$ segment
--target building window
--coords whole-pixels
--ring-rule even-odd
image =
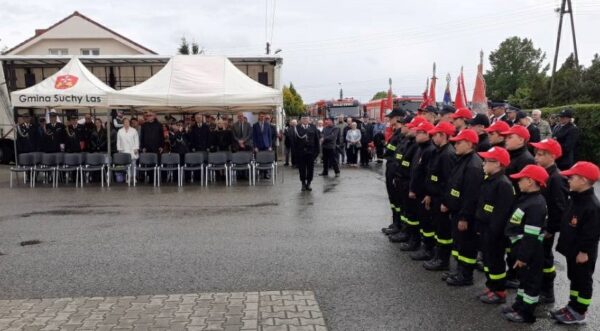
[[[97,48],[87,48],[85,49],[81,49],[81,55],[98,55],[100,54],[100,50]]]
[[[50,48],[49,51],[50,55],[68,55],[68,49],[56,48]]]
[[[258,75],[258,82],[266,86],[269,86],[268,81],[268,72],[259,72]]]

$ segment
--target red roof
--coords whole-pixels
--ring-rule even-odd
[[[10,49],[3,53],[9,53],[36,38],[71,18],[75,16],[78,16],[103,29],[123,39],[128,42],[153,54],[157,54],[157,53],[131,40],[101,24],[76,11],[75,12],[54,24],[48,28],[44,29],[35,29],[35,35],[22,42]]]

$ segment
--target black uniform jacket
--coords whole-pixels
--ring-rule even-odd
[[[498,173],[485,177],[482,183],[476,210],[476,218],[479,225],[488,227],[491,232],[497,235],[503,235],[507,223],[514,203],[515,193],[511,182],[506,176],[503,170]]]
[[[425,189],[424,184],[427,174],[427,169],[432,155],[435,150],[435,145],[429,139],[428,141],[420,143],[419,142],[417,150],[411,162],[415,164],[411,171],[410,191],[415,193],[419,197],[423,197],[425,194]]]
[[[600,238],[600,203],[595,195],[593,187],[588,190],[580,193],[574,192],[569,193],[571,197],[568,208],[563,218],[561,225],[560,234],[557,247],[557,251],[569,258],[574,258],[580,251],[589,254],[597,254],[598,246],[598,242]]]
[[[432,197],[439,198],[443,198],[448,188],[447,183],[452,171],[455,166],[457,159],[454,146],[449,143],[441,147],[436,147],[432,155],[427,168],[427,172],[425,180],[425,194]],[[446,204],[446,200],[442,199],[441,203]]]
[[[536,249],[543,247],[542,243],[544,234],[543,232],[547,215],[546,202],[540,191],[529,193],[522,193],[517,199],[516,203],[505,230],[505,235],[511,240],[517,259],[528,264],[535,255]]]
[[[568,183],[566,178],[561,175],[556,165],[553,165],[546,169],[549,175],[546,188],[542,188],[542,192],[547,204],[548,214],[548,218],[546,231],[550,233],[555,233],[559,231],[562,218],[567,207],[568,199]]]
[[[484,177],[481,158],[474,152],[466,154],[459,156],[456,164],[448,180],[447,189],[445,193],[446,204],[445,205],[451,213],[456,215],[459,220],[474,221],[475,211],[479,195],[479,190]]]

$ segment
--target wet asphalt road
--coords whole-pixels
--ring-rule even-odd
[[[315,179],[313,193],[301,192],[296,172],[287,168],[275,187],[265,182],[251,188],[242,183],[229,188],[219,184],[207,188],[162,186],[159,190],[146,186],[131,188],[124,186],[107,188],[87,187],[83,189],[39,187],[33,190],[23,186],[9,190],[6,168],[0,169],[0,253],[0,299],[166,294],[218,291],[314,290],[330,330],[563,330],[545,316],[545,309],[539,309],[542,318],[532,326],[517,327],[501,319],[498,307],[483,306],[473,296],[482,289],[483,275],[477,274],[477,285],[467,288],[450,288],[440,281],[439,274],[426,271],[382,235],[379,228],[389,225],[390,213],[380,169],[343,169],[341,178]],[[577,330],[600,330],[600,296],[597,289],[587,325]],[[568,294],[565,266],[560,258],[557,292],[558,303],[564,304]],[[40,245],[20,246],[20,241],[41,240]],[[596,274],[595,288],[600,289],[600,278]]]

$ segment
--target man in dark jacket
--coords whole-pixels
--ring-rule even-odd
[[[567,258],[567,274],[570,281],[570,300],[567,306],[557,311],[550,314],[561,323],[568,324],[580,324],[585,323],[585,316],[591,302],[593,286],[593,275],[598,253],[598,245],[600,238],[600,203],[595,195],[593,186],[600,178],[600,169],[591,162],[578,162],[570,169],[560,173],[569,177],[569,183],[571,199],[561,225],[560,236],[558,241],[557,250]]]
[[[66,137],[66,133],[65,126],[61,123],[57,121],[57,112],[51,111],[49,115],[50,122],[46,124],[43,128],[42,141],[45,147],[44,151],[48,153],[54,153],[64,151],[64,147]]]
[[[146,114],[147,117],[146,122],[141,126],[140,149],[145,153],[162,153],[164,144],[164,134],[162,126],[158,121],[154,113],[150,112]]]
[[[302,191],[312,191],[311,184],[313,178],[314,168],[314,162],[319,152],[319,133],[315,126],[308,124],[309,119],[308,116],[303,116],[301,120],[301,124],[297,126],[295,131],[296,135],[296,142],[295,146],[298,164],[299,174],[302,185]]]
[[[255,152],[262,151],[271,151],[273,142],[272,141],[272,128],[270,123],[266,121],[266,117],[265,113],[261,112],[259,116],[258,122],[253,125],[253,140],[254,148]]]
[[[449,140],[455,142],[455,148],[458,160],[449,178],[445,195],[446,203],[440,206],[441,212],[449,212],[452,225],[452,234],[454,245],[453,254],[458,261],[456,273],[449,274],[444,277],[448,285],[455,286],[467,286],[473,284],[473,271],[476,264],[478,241],[475,220],[475,210],[479,196],[479,190],[484,177],[481,158],[475,153],[478,140],[478,134],[473,129],[464,129],[456,136]]]
[[[237,113],[237,122],[233,124],[232,130],[234,141],[232,148],[234,152],[241,151],[252,151],[253,146],[252,141],[252,127],[247,121],[243,113]]]
[[[546,229],[544,235],[544,256],[543,275],[544,275],[540,298],[540,303],[554,303],[554,280],[556,276],[553,251],[555,234],[560,231],[560,223],[567,206],[568,194],[568,184],[565,178],[560,173],[554,161],[562,156],[562,150],[560,144],[554,140],[550,138],[537,143],[530,143],[535,149],[535,156],[536,164],[545,168],[549,175],[549,179],[545,188],[542,188],[542,193],[547,203],[548,215]]]
[[[189,134],[190,145],[192,152],[201,152],[206,151],[209,147],[209,126],[203,122],[203,118],[202,114],[198,113],[194,115],[195,123],[191,127]]]
[[[23,115],[19,115],[17,129],[17,152],[18,154],[34,152],[36,147],[35,132],[35,128],[31,125],[29,113]]]
[[[559,124],[555,126],[552,133],[552,137],[560,143],[564,155],[556,162],[559,169],[564,170],[570,168],[575,161],[575,152],[577,147],[579,136],[579,131],[576,126],[572,123],[573,113],[572,109],[563,109],[559,115]]]
[[[527,148],[527,145],[530,138],[529,131],[523,126],[519,125],[515,125],[509,130],[501,133],[505,136],[505,142],[506,148],[509,152],[511,157],[511,162],[506,171],[506,175],[510,177],[510,175],[520,172],[526,165],[535,164],[534,158]],[[519,190],[518,181],[513,180],[513,185],[518,196]]]
[[[340,171],[338,161],[337,149],[339,145],[339,129],[333,125],[333,119],[325,119],[325,121],[321,139],[323,158],[323,172],[319,175],[324,176],[328,176],[328,171],[331,166],[334,170],[336,177],[339,177]]]
[[[479,139],[477,150],[479,152],[484,152],[490,149],[492,146],[489,140],[488,134],[486,131],[490,124],[487,115],[483,114],[476,114],[474,118],[468,123],[470,128],[474,130],[478,133]]]

